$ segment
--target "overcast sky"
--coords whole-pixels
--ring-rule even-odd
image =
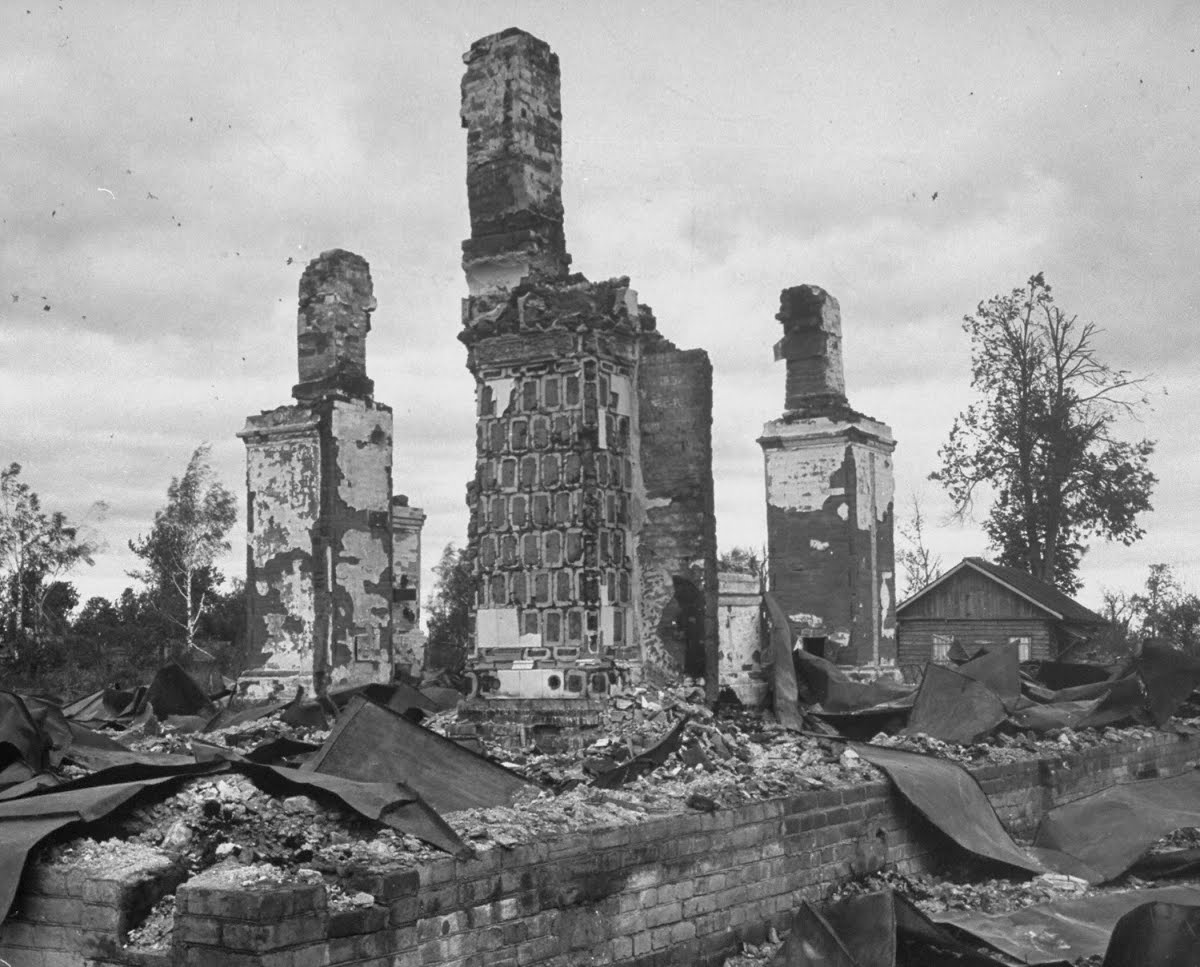
[[[133,2],[10,0],[0,7],[0,464],[18,461],[45,504],[81,518],[96,499],[112,507],[101,526],[109,550],[73,578],[84,595],[120,593],[135,562],[125,543],[146,528],[197,443],[210,440],[219,475],[241,495],[245,452],[236,435],[246,416],[287,402],[295,378],[295,297],[302,267],[323,249],[350,248],[370,261],[378,303],[366,352],[378,399],[395,407],[395,488],[427,511],[426,564],[466,534],[465,482],[473,475],[473,389],[457,334],[463,285],[459,242],[468,235],[464,136],[458,120],[461,55],[477,37],[517,25],[546,40],[562,59],[566,233],[575,268],[594,280],[626,274],[674,343],[708,349],[715,366],[716,504],[720,547],[765,543],[761,426],[783,408],[784,368],[771,361],[780,289],[805,282],[823,286],[841,302],[850,402],[894,428],[899,517],[917,490],[936,525],[930,540],[947,564],[987,550],[979,528],[942,523],[948,507],[928,477],[954,414],[969,401],[968,345],[959,321],[982,300],[1044,270],[1061,306],[1105,328],[1098,347],[1109,362],[1152,377],[1154,412],[1127,434],[1156,438],[1159,485],[1143,542],[1130,549],[1096,543],[1084,561],[1082,601],[1098,604],[1102,587],[1134,588],[1151,562],[1172,562],[1191,585],[1200,586],[1197,460],[1200,257],[1200,3],[679,2],[675,3]],[[242,576],[244,530],[239,526],[225,571]]]

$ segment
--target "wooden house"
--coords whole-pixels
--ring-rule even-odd
[[[998,565],[970,556],[901,603],[896,609],[898,662],[902,665],[923,665],[927,660],[947,661],[955,643],[969,652],[979,645],[1016,647],[1021,660],[1057,660],[1087,641],[1108,624],[1104,619],[1054,587],[1018,569]]]

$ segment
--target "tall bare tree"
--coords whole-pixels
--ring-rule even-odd
[[[969,514],[981,487],[993,497],[984,526],[1002,564],[1018,567],[1071,593],[1078,588],[1077,572],[1089,535],[1130,544],[1144,536],[1137,517],[1151,508],[1150,497],[1156,478],[1147,465],[1155,444],[1147,439],[1129,443],[1116,437],[1118,418],[1136,414],[1146,403],[1143,380],[1099,360],[1094,343],[1098,328],[1058,309],[1041,272],[1031,277],[1025,287],[983,302],[962,324],[972,343],[972,386],[981,397],[954,420],[948,440],[939,452],[942,468],[930,476],[944,485],[960,517]]]
[[[916,492],[909,494],[910,509],[907,519],[896,528],[901,539],[896,550],[896,560],[903,582],[900,594],[902,600],[937,579],[942,574],[942,558],[930,549],[926,541],[925,527],[926,521],[920,497]]]

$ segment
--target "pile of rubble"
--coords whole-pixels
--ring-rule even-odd
[[[804,709],[802,727],[784,728],[772,716],[734,706],[705,707],[701,688],[627,687],[610,695],[598,721],[567,753],[532,742],[518,749],[493,742],[485,731],[465,740],[460,712],[407,686],[370,686],[325,698],[239,711],[216,705],[176,670],[130,699],[93,696],[75,705],[84,723],[54,707],[8,694],[9,715],[0,714],[0,729],[19,720],[33,727],[7,737],[21,755],[0,765],[0,799],[22,800],[101,782],[106,769],[134,769],[133,775],[153,778],[129,806],[45,841],[38,854],[43,861],[82,864],[165,856],[187,873],[286,882],[322,879],[336,908],[366,901],[352,885],[363,872],[410,867],[445,854],[508,848],[578,830],[630,825],[652,817],[718,809],[810,790],[836,788],[896,776],[884,753],[960,765],[1006,763],[1148,738],[1156,732],[1135,714],[1101,727],[1020,729],[1012,721],[979,740],[959,745],[911,727],[876,733],[865,746],[840,733],[818,704]],[[885,874],[844,890],[843,900],[865,891],[890,890],[928,913],[951,910],[997,913],[1073,895],[1093,896],[1094,886],[1061,874],[973,883]],[[132,945],[157,946],[168,940],[172,910],[169,896],[129,936]],[[408,789],[405,755],[446,763],[441,777],[425,775]],[[738,966],[769,962],[779,954],[779,938],[743,950]],[[1152,848],[1151,852],[1197,845],[1195,830],[1184,830]],[[408,804],[383,822],[377,779],[386,780],[392,806]],[[1200,719],[1175,717],[1169,728],[1197,732]]]

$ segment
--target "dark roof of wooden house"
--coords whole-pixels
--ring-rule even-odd
[[[1053,618],[1071,623],[1094,624],[1107,624],[1106,619],[1080,604],[1049,583],[1042,581],[1019,569],[995,564],[978,557],[968,557],[897,606],[897,617],[906,608],[935,589],[966,568],[971,568],[1046,612]]]

